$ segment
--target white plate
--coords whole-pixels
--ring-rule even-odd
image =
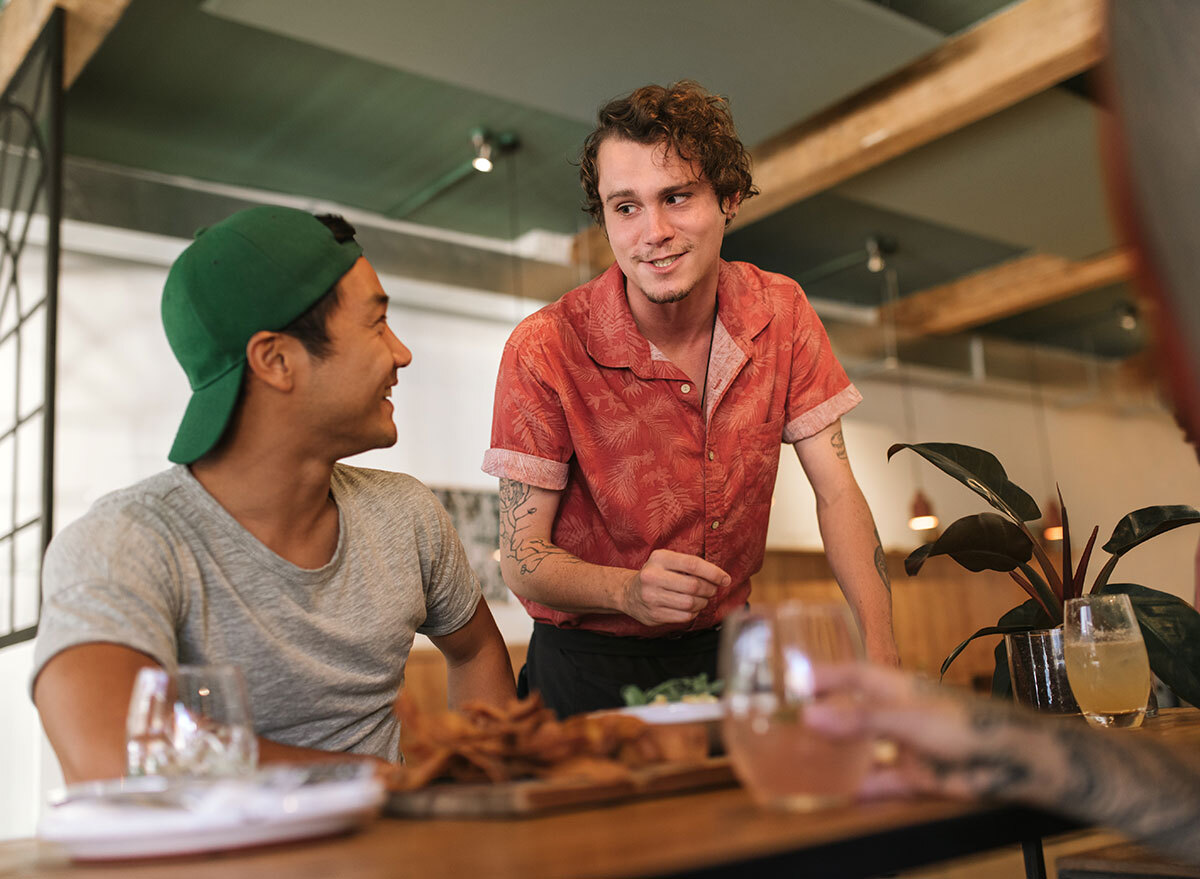
[[[699,723],[718,721],[723,715],[723,709],[720,702],[675,702],[671,703],[657,703],[618,709],[619,713],[633,715],[647,723],[656,724]]]
[[[134,779],[73,786],[57,796],[39,824],[38,837],[62,846],[70,857],[84,861],[172,856],[262,845],[346,831],[366,823],[378,813],[384,799],[383,787],[367,766],[358,763],[351,769],[297,767],[265,771],[243,779],[197,780]]]

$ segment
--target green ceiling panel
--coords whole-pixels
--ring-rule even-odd
[[[70,154],[154,171],[323,199],[383,213],[471,158],[469,132],[477,126],[516,133],[523,145],[489,175],[472,174],[405,219],[471,233],[506,238],[534,227],[569,233],[579,227],[581,200],[573,160],[587,128],[577,122],[249,28],[204,13],[190,0],[136,0],[71,90],[68,102],[67,150]],[[516,161],[515,176],[504,164]]]

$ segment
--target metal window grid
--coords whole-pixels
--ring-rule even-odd
[[[55,389],[63,114],[63,11],[59,7],[52,16],[0,97],[0,382],[8,383],[11,392],[0,387],[0,649],[35,637],[40,615],[42,556],[52,534]],[[38,285],[27,249],[31,233],[45,221],[44,265]]]

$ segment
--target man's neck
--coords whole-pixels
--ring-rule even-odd
[[[635,323],[642,335],[667,354],[673,350],[710,339],[717,302],[715,278],[712,284],[694,288],[687,297],[679,301],[670,303],[653,303],[639,290],[631,289],[626,282],[626,297]]]
[[[210,495],[253,536],[278,555],[301,568],[319,568],[331,560],[338,542],[338,523],[337,508],[331,497],[332,462],[300,455],[290,450],[235,442],[191,465],[191,472]]]

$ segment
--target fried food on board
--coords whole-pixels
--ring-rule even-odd
[[[581,779],[605,783],[631,778],[631,770],[656,764],[698,762],[707,757],[708,739],[704,728],[684,725],[652,726],[632,716],[611,713],[574,716],[559,722],[536,693],[523,700],[512,700],[503,709],[480,702],[466,703],[461,710],[432,714],[420,712],[408,693],[400,693],[395,710],[407,733],[406,764],[392,767],[385,777],[390,790],[416,790],[438,779],[501,782],[520,778]]]

